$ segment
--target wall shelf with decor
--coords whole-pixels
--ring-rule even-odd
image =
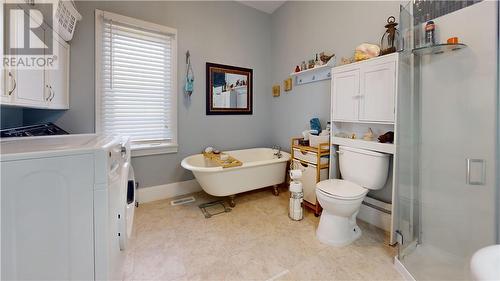
[[[291,73],[290,76],[295,80],[295,85],[300,85],[320,81],[324,80],[331,79],[331,71],[334,66],[335,62],[335,57],[333,57],[327,64],[298,72]]]
[[[416,48],[412,50],[413,54],[417,55],[418,56],[429,55],[440,54],[453,51],[459,50],[467,47],[467,45],[460,43],[445,43],[441,44],[438,44]]]

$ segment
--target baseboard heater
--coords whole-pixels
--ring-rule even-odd
[[[361,203],[364,205],[372,208],[387,214],[391,215],[392,213],[390,209],[389,210],[391,204],[389,203],[384,202],[370,197],[366,197],[364,201]],[[386,206],[389,208],[384,208],[384,206]]]
[[[377,210],[388,214],[391,214],[391,211],[389,210],[387,210],[383,208],[370,203],[363,201],[362,204]]]

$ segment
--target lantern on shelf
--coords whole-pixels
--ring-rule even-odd
[[[396,52],[396,49],[399,43],[400,37],[399,31],[396,28],[397,25],[396,20],[394,16],[390,16],[387,20],[387,24],[385,25],[386,31],[383,35],[381,41],[381,50],[380,55],[384,55]]]

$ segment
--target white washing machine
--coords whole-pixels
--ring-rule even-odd
[[[122,267],[133,220],[133,208],[129,208],[128,192],[130,164],[130,144],[128,139],[110,136],[90,135],[65,135],[63,136],[51,136],[2,139],[0,144],[1,176],[1,279],[6,280],[96,280],[121,279]]]

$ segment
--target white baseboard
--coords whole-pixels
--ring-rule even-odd
[[[358,218],[368,223],[376,226],[389,232],[391,231],[391,215],[363,204],[362,204],[360,208],[360,210],[357,216],[357,218]]]
[[[196,192],[201,191],[202,189],[198,182],[194,179],[192,180],[178,182],[162,185],[140,188],[138,190],[138,203],[144,203],[166,199],[178,196]]]
[[[414,277],[411,274],[401,262],[398,258],[397,256],[395,257],[394,258],[394,265],[399,274],[403,277],[404,280],[409,281],[416,281]]]

